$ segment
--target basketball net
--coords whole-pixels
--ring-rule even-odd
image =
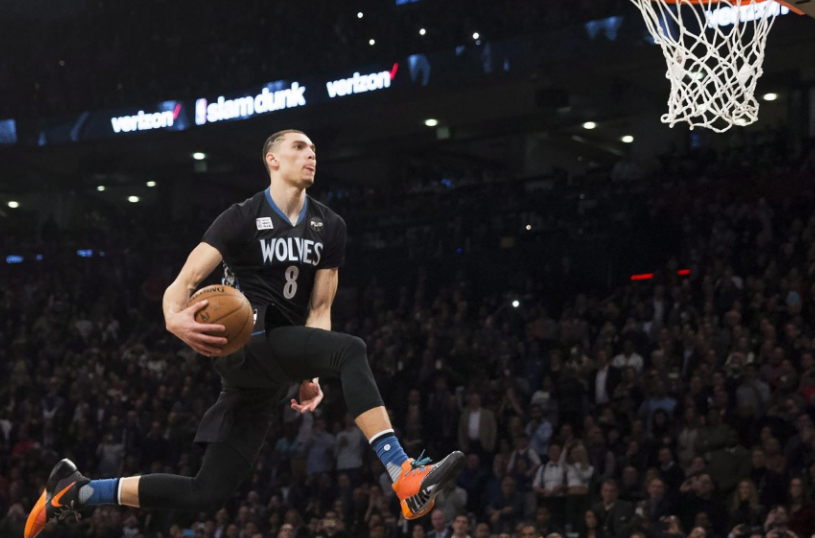
[[[759,104],[754,95],[756,84],[763,72],[762,67],[767,36],[773,24],[781,6],[771,0],[631,0],[642,12],[648,29],[656,43],[660,45],[668,65],[666,76],[671,82],[668,113],[661,116],[661,121],[672,127],[679,122],[688,122],[691,130],[695,127],[706,127],[717,132],[724,132],[734,125],[746,126],[757,121]],[[733,15],[729,21],[717,20],[714,15],[716,8],[729,8]]]

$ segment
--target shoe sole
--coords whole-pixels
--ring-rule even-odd
[[[24,536],[26,538],[35,538],[44,529],[46,522],[46,498],[47,494],[45,489],[30,513],[25,525]]]
[[[408,519],[414,519],[426,514],[428,509],[428,505],[434,502],[436,497],[451,481],[455,479],[464,468],[466,460],[463,453],[457,451],[452,453],[438,463],[425,479],[425,482],[432,482],[428,484],[423,483],[422,487],[418,493],[412,497],[402,501],[416,517]],[[448,463],[448,459],[453,461]]]
[[[464,468],[466,460],[462,452],[455,451],[438,463],[437,472],[431,472],[425,479],[425,481],[433,480],[427,486],[423,483],[420,492],[428,492],[431,496],[431,501],[447,485],[458,476],[458,475]],[[448,463],[448,459],[453,461]]]

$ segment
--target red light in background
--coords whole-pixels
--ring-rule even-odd
[[[648,280],[653,279],[654,275],[653,273],[645,273],[643,274],[639,274],[631,275],[630,280],[635,281]],[[677,275],[682,276],[686,276],[690,275],[690,269],[681,269],[677,271]]]

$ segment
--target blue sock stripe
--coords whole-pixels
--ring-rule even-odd
[[[118,504],[117,493],[118,495],[118,486],[119,478],[113,479],[93,480],[87,485],[94,491],[84,504],[89,505]]]
[[[389,464],[401,468],[402,463],[408,459],[408,458],[397,439],[392,433],[375,439],[371,445],[387,470]]]

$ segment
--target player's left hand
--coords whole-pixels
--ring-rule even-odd
[[[300,385],[300,401],[299,405],[295,399],[291,399],[291,408],[302,414],[309,411],[314,411],[323,399],[323,392],[319,383],[319,377],[312,380],[305,380]]]

